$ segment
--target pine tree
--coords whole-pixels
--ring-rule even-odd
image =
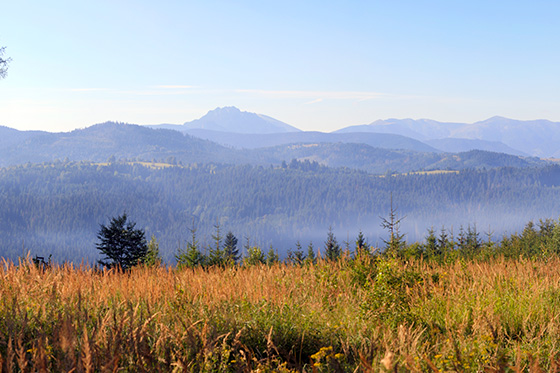
[[[219,223],[216,223],[214,227],[215,227],[215,233],[211,236],[214,242],[213,246],[211,246],[209,251],[208,258],[208,265],[213,266],[220,266],[225,264],[225,254],[222,248],[222,239],[220,227]]]
[[[327,236],[327,240],[325,243],[325,253],[327,260],[329,260],[334,261],[339,259],[341,254],[341,250],[340,247],[332,230],[332,227],[329,227],[328,235]]]
[[[295,262],[295,257],[294,253],[292,249],[289,249],[288,248],[286,257],[284,261],[285,264],[294,264]]]
[[[443,253],[447,252],[448,246],[449,248],[450,242],[447,233],[444,227],[442,227],[437,242],[438,249]]]
[[[316,262],[316,257],[312,242],[310,242],[308,246],[307,254],[306,259],[306,263],[311,264],[315,264]]]
[[[193,223],[193,227],[189,229],[191,233],[191,241],[187,243],[186,252],[179,248],[179,252],[176,256],[177,263],[179,267],[186,266],[184,267],[193,268],[205,265],[205,257],[200,251],[198,247],[198,241],[196,237],[196,229]]]
[[[162,261],[162,259],[159,250],[159,244],[156,239],[155,235],[152,235],[150,240],[147,245],[148,249],[144,262],[144,264],[151,266],[157,266],[161,265]]]
[[[224,242],[224,255],[225,259],[228,264],[236,264],[239,260],[240,256],[237,247],[238,240],[230,230],[226,235]]]
[[[293,262],[298,265],[303,265],[304,261],[305,261],[306,257],[302,249],[302,247],[299,241],[299,239],[296,243],[296,248],[293,254],[294,257]]]
[[[148,251],[148,247],[145,238],[145,234],[143,230],[135,229],[136,223],[128,222],[126,213],[120,216],[112,219],[109,226],[102,225],[97,236],[99,243],[95,246],[106,257],[99,261],[100,264],[109,268],[116,267],[126,270],[145,261]]]
[[[467,246],[466,243],[467,243],[466,236],[463,226],[461,225],[459,230],[458,239],[457,245],[460,252],[461,252],[465,251]]]
[[[489,252],[492,252],[494,250],[494,246],[495,244],[492,237],[494,233],[490,228],[490,225],[487,232],[485,232],[487,239],[485,247]]]
[[[271,246],[266,256],[265,262],[266,260],[266,264],[270,266],[279,262],[279,257],[277,253],[273,248],[271,244]]]
[[[369,246],[364,236],[362,231],[360,230],[356,240],[356,256],[369,255],[370,253]]]
[[[424,246],[425,250],[425,254],[427,258],[434,258],[439,256],[440,254],[437,243],[437,238],[436,238],[434,229],[432,227],[428,229],[428,235],[426,238],[426,242]]]
[[[482,246],[482,240],[480,239],[480,235],[475,225],[471,228],[470,224],[468,227],[466,240],[466,244],[470,253],[473,254],[477,254],[481,248]]]
[[[404,247],[405,243],[404,238],[404,234],[401,234],[399,231],[400,224],[404,218],[398,218],[397,211],[393,206],[392,194],[391,193],[390,204],[390,210],[389,219],[381,218],[382,220],[381,226],[389,231],[389,240],[383,240],[386,246],[386,252],[395,255]]]

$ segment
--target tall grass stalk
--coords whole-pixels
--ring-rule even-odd
[[[0,358],[2,371],[64,371],[87,372],[111,370],[138,371],[299,371],[491,371],[539,369],[550,372],[560,367],[560,260],[554,256],[546,260],[504,259],[442,263],[381,258],[366,258],[295,266],[282,264],[267,266],[178,269],[170,267],[139,267],[126,272],[100,271],[84,266],[60,265],[44,270],[27,261],[16,264],[4,261],[0,270]]]

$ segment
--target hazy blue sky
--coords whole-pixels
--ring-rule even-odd
[[[428,118],[444,121],[473,122],[497,115],[521,119],[545,118],[560,122],[560,1],[498,1],[486,0],[398,1],[139,1],[99,0],[45,1],[7,0],[0,7],[0,46],[7,46],[6,55],[13,59],[6,79],[0,81],[0,124],[20,129],[63,131],[109,120],[141,124],[180,123],[192,120],[219,106],[237,106],[242,110],[266,114],[302,129],[327,131],[386,118]]]

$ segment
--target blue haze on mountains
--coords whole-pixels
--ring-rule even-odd
[[[381,245],[385,232],[379,227],[380,217],[388,213],[389,196],[393,192],[399,213],[406,216],[401,227],[408,241],[422,240],[431,225],[437,230],[443,226],[457,234],[460,226],[476,225],[480,232],[493,231],[496,236],[521,230],[527,221],[560,216],[560,171],[552,160],[541,159],[559,157],[560,124],[545,120],[521,121],[498,117],[475,123],[441,123],[433,120],[391,119],[341,129],[332,133],[306,132],[264,115],[244,112],[235,107],[214,109],[199,120],[177,125],[156,125],[148,127],[109,122],[65,133],[22,131],[0,126],[0,184],[3,188],[0,200],[4,208],[0,214],[0,232],[13,238],[3,238],[0,255],[18,256],[24,247],[41,256],[53,250],[61,260],[82,257],[94,260],[97,254],[93,248],[96,230],[110,216],[129,210],[140,225],[160,239],[166,260],[171,261],[179,242],[188,239],[188,228],[194,216],[198,217],[201,243],[209,242],[215,220],[222,221],[224,231],[232,229],[242,243],[245,235],[266,249],[272,244],[283,254],[299,240],[304,247],[312,240],[316,248],[323,245],[328,228],[332,225],[339,241],[353,241],[359,230],[363,230],[372,245]],[[183,187],[202,191],[200,195],[180,196],[181,185],[165,186],[165,170],[142,169],[139,161],[166,163],[178,168],[207,167],[208,172],[191,172],[201,180],[192,180]],[[104,204],[90,205],[86,193],[95,193],[94,182],[95,166],[107,181],[114,177],[115,190],[129,190],[126,197],[100,190],[100,195],[111,196]],[[242,192],[245,175],[246,182],[260,185],[247,190],[261,206],[263,213],[232,211],[250,208],[227,200]],[[232,185],[232,195],[219,198],[205,194],[197,185],[218,180]],[[43,216],[49,204],[55,209],[76,207],[84,210],[67,212],[75,217],[74,222],[50,221]],[[26,189],[41,172],[34,164],[41,164],[55,171],[44,179],[50,187]],[[428,170],[460,171],[464,174],[390,176],[395,174]],[[436,179],[448,186],[439,197],[421,186]],[[291,185],[303,188],[288,195],[279,190],[266,188],[273,181],[288,191]],[[471,187],[461,191],[455,180],[474,180]],[[114,176],[105,168],[109,157],[115,162]],[[25,201],[28,214],[10,201]],[[434,211],[426,210],[426,201],[434,201]],[[335,205],[320,207],[321,197]],[[404,187],[413,198],[399,197]],[[293,198],[301,198],[301,205],[291,205]],[[337,194],[345,207],[337,207]],[[42,209],[34,211],[33,200]],[[345,178],[355,184],[340,183]],[[331,180],[332,186],[319,187]],[[64,255],[62,248],[74,251]],[[360,195],[366,191],[377,196]],[[318,208],[314,213],[303,209]],[[206,188],[221,193],[219,188]],[[111,188],[100,183],[99,188]]]

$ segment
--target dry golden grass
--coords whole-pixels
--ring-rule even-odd
[[[284,371],[290,369],[304,371],[490,371],[554,371],[559,368],[560,346],[560,259],[553,257],[546,261],[496,259],[485,262],[428,263],[420,261],[402,262],[392,259],[322,263],[302,267],[284,265],[180,270],[168,267],[140,267],[126,273],[112,271],[100,272],[84,267],[60,266],[42,271],[26,261],[18,266],[5,262],[0,270],[0,358],[2,371],[67,371],[84,372],[114,370],[137,371]]]

